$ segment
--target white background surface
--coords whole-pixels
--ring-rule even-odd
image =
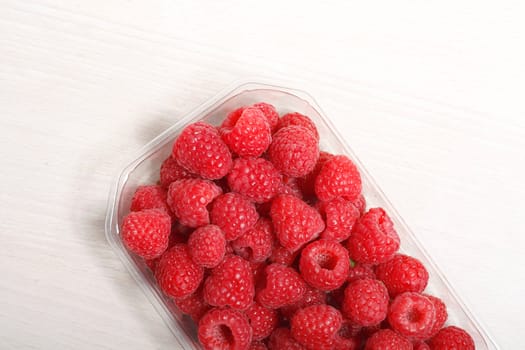
[[[309,91],[327,113],[467,304],[504,349],[520,349],[525,296],[523,258],[524,234],[525,92],[524,7],[520,2],[403,1],[389,2],[318,1],[308,5],[303,2],[187,1],[0,1],[0,316],[0,349],[169,349],[174,339],[104,240],[103,224],[108,190],[121,162],[184,114],[236,79],[255,75],[289,80],[292,86]]]

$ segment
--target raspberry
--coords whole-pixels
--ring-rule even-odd
[[[358,199],[362,188],[361,177],[356,165],[345,155],[337,155],[326,161],[322,167],[315,181],[315,192],[320,200],[327,201],[338,197],[342,197],[350,201],[354,201]]]
[[[431,350],[474,350],[475,348],[474,342],[471,336],[464,330],[458,327],[453,326],[449,326],[441,329],[435,336],[430,339],[428,343]]]
[[[421,341],[419,342],[417,342],[413,343],[413,350],[430,350],[430,346],[426,343]]]
[[[359,219],[354,226],[352,233],[347,242],[347,248],[349,251],[351,258],[361,263],[368,264],[375,264],[385,262],[391,259],[399,248],[400,243],[400,239],[393,226],[392,222],[386,213],[382,208],[372,208]]]
[[[279,320],[279,316],[277,311],[272,309],[267,308],[260,305],[259,303],[255,302],[245,312],[253,331],[253,340],[262,340],[268,337],[273,331],[277,327]]]
[[[160,171],[160,183],[163,188],[168,188],[171,183],[177,180],[191,178],[197,177],[192,174],[185,169],[180,165],[178,163],[176,159],[170,156],[164,160],[161,166]]]
[[[388,321],[391,327],[399,333],[409,338],[424,339],[428,336],[432,329],[435,319],[435,309],[432,302],[426,297],[418,293],[410,292],[405,292],[395,297],[390,306],[388,312]]]
[[[338,310],[328,305],[313,305],[300,310],[295,313],[291,320],[291,334],[296,340],[308,349],[316,350],[323,349],[331,349],[334,345],[336,336],[342,324],[342,315]]]
[[[259,218],[255,205],[243,196],[239,194],[230,192],[217,197],[213,203],[211,211],[211,222],[221,228],[225,234],[226,240],[234,240],[242,236],[245,232],[253,227]]]
[[[367,278],[372,279],[376,279],[376,277],[371,265],[367,265],[356,263],[352,261],[350,261],[350,266],[349,273],[347,279],[347,283],[351,283],[356,280],[361,279]]]
[[[249,350],[268,350],[268,349],[264,343],[257,341],[253,341],[248,349]]]
[[[158,285],[165,294],[174,298],[184,298],[189,296],[197,290],[203,278],[204,273],[204,269],[193,262],[191,258],[186,244],[176,244],[163,254],[156,268],[155,275]]]
[[[169,215],[170,211],[169,207],[167,204],[167,194],[165,190],[160,186],[156,185],[148,185],[144,186],[139,186],[136,190],[132,198],[131,202],[130,211],[139,211],[147,209],[160,209],[165,210]]]
[[[351,324],[348,320],[343,320],[342,324],[335,339],[334,350],[357,350],[361,343],[361,339],[359,335],[359,332],[361,328]]]
[[[362,194],[360,194],[358,198],[352,202],[354,206],[358,209],[359,213],[362,214],[365,212],[366,208],[366,200]]]
[[[298,302],[304,295],[306,288],[306,283],[294,269],[280,264],[271,264],[265,268],[266,277],[263,281],[263,286],[258,292],[257,299],[260,304],[266,307],[274,309],[278,308]]]
[[[247,107],[242,106],[234,110],[228,114],[221,124],[220,128],[230,128],[234,127],[237,121],[240,117],[246,108]]]
[[[257,157],[266,151],[271,142],[271,130],[267,119],[260,109],[250,107],[243,110],[240,116],[235,123],[233,127],[224,127],[219,130],[223,140],[233,153],[243,157]]]
[[[383,329],[374,333],[367,341],[364,349],[367,350],[412,350],[412,345],[410,341],[402,336],[393,331],[389,329]]]
[[[279,172],[272,163],[262,158],[238,158],[234,160],[231,172],[227,175],[228,184],[232,191],[239,193],[258,203],[262,203],[268,201],[276,195],[279,189],[281,181]]]
[[[345,290],[342,308],[343,314],[353,323],[360,326],[373,326],[378,324],[386,318],[387,314],[389,297],[387,289],[380,281],[371,279],[360,279],[349,284]]]
[[[213,309],[203,316],[199,322],[198,329],[198,338],[200,342],[205,350],[227,349],[228,350],[247,350],[251,344],[252,336],[252,331],[247,318],[244,314],[238,311],[230,309]]]
[[[268,350],[306,350],[306,348],[304,347],[293,338],[289,329],[285,328],[276,328],[271,335],[268,344]]]
[[[307,129],[319,140],[319,134],[316,126],[312,120],[308,117],[297,112],[291,112],[293,113],[288,113],[283,116],[279,120],[277,124],[276,131],[281,129],[292,125],[299,126],[303,127]]]
[[[247,309],[253,301],[255,291],[252,271],[249,263],[245,260],[238,256],[230,255],[225,257],[223,261],[218,266],[212,270],[212,274],[206,279],[204,286],[204,300],[213,306],[223,307],[228,306],[234,309],[243,310]]]
[[[225,255],[226,245],[225,235],[218,226],[212,225],[206,225],[208,226],[203,226],[195,230],[190,236],[188,240],[188,247],[192,258],[195,263],[203,267],[210,268],[216,267],[221,262]]]
[[[348,253],[346,249],[340,244],[335,241],[322,239],[317,241],[310,243],[302,250],[299,265],[301,275],[306,282],[312,286],[321,290],[326,291],[334,290],[339,287],[346,281],[350,265]]]
[[[278,194],[288,194],[296,196],[298,198],[303,198],[302,192],[300,188],[296,178],[286,177],[288,176],[283,176],[283,178],[278,191]]]
[[[271,263],[276,263],[288,266],[291,266],[294,262],[297,256],[298,254],[299,256],[299,251],[291,252],[286,248],[282,247],[278,243],[274,248],[271,255],[269,259]]]
[[[326,226],[325,230],[321,234],[321,238],[331,239],[340,242],[346,240],[350,235],[353,227],[360,214],[357,208],[352,203],[341,198],[337,198],[327,202],[319,202],[317,205],[319,211],[325,220]]]
[[[321,216],[318,211],[311,207],[300,199],[291,195],[280,195],[273,200],[270,211],[270,215],[273,222],[276,235],[281,245],[291,251],[297,251],[303,245],[316,238],[325,226]]]
[[[317,305],[326,304],[327,296],[325,292],[307,285],[306,284],[306,289],[304,294],[302,298],[297,302],[293,304],[283,307],[280,310],[282,315],[288,319],[289,319],[299,310],[309,306]]]
[[[420,261],[413,257],[400,254],[396,254],[392,259],[377,266],[375,271],[377,278],[383,282],[387,288],[391,297],[393,298],[399,294],[406,292],[422,292],[427,286],[429,276],[427,271]]]
[[[435,310],[435,321],[429,334],[428,337],[432,337],[437,334],[438,331],[442,328],[448,317],[447,309],[445,303],[440,299],[436,297],[429,295],[423,294],[430,300],[434,306]]]
[[[221,178],[229,172],[232,164],[232,156],[227,146],[222,140],[217,130],[211,125],[202,122],[199,122],[189,125],[183,130],[174,143],[172,152],[172,156],[176,159],[178,163],[190,172],[198,175],[206,179],[212,180]]]
[[[319,157],[318,139],[306,128],[299,126],[288,126],[277,131],[273,136],[273,140],[268,151],[269,158],[276,168],[280,170],[285,175],[293,177],[300,177],[304,176],[313,170]]]
[[[129,213],[123,220],[120,233],[123,243],[129,250],[145,259],[153,259],[160,256],[167,248],[171,229],[171,218],[164,210],[156,209],[150,209],[141,211]]]
[[[274,106],[270,104],[262,102],[258,103],[256,103],[252,105],[252,107],[257,108],[262,111],[268,122],[273,132],[275,130],[279,121],[279,115]]]
[[[199,289],[188,297],[181,299],[175,299],[174,302],[181,312],[188,315],[196,322],[200,320],[204,314],[210,310],[210,307],[204,300],[202,292],[202,284]]]
[[[184,179],[173,182],[169,187],[168,196],[168,203],[173,213],[179,220],[182,225],[193,227],[197,227],[209,224],[209,212],[206,206],[222,193],[221,189],[211,181],[196,179]]]
[[[274,237],[273,236],[273,229],[270,220],[261,217],[257,222],[254,227],[245,232],[241,237],[232,242],[232,246],[236,254],[251,262],[257,263],[265,261],[271,254]]]
[[[305,196],[315,196],[315,180],[327,160],[331,159],[334,155],[320,150],[319,157],[313,170],[304,176],[305,177],[298,178],[300,188]]]

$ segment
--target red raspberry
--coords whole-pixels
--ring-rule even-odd
[[[336,336],[342,324],[342,317],[340,312],[336,309],[328,305],[313,305],[300,310],[295,313],[291,320],[291,334],[296,340],[308,349],[316,350],[325,349],[331,349],[335,342]]]
[[[308,117],[304,115],[297,112],[293,112],[283,115],[279,120],[277,124],[276,131],[286,127],[294,125],[303,127],[307,129],[319,140],[319,134],[316,126],[314,122]]]
[[[195,230],[190,236],[188,240],[188,247],[192,258],[195,263],[203,267],[210,268],[216,267],[224,258],[226,247],[226,242],[225,235],[219,227],[214,225],[206,225]]]
[[[158,285],[165,294],[174,298],[184,298],[189,296],[197,290],[203,278],[204,273],[204,269],[193,262],[191,258],[186,244],[176,244],[163,254],[156,268],[155,275]]]
[[[335,241],[322,239],[308,244],[302,251],[299,266],[301,275],[306,282],[312,286],[321,290],[328,291],[333,290],[343,285],[347,278],[350,266],[350,262],[347,250],[340,244]]]
[[[220,128],[230,128],[234,127],[237,121],[240,117],[246,108],[245,105],[234,110],[228,114],[221,124]]]
[[[256,103],[252,105],[252,107],[257,108],[262,111],[266,118],[273,132],[275,130],[279,121],[279,115],[274,106],[270,104],[262,102],[258,103]]]
[[[430,346],[426,343],[422,341],[417,342],[413,343],[413,350],[430,350]]]
[[[180,165],[178,163],[176,159],[170,156],[166,159],[163,162],[160,169],[160,183],[163,188],[168,188],[171,183],[177,180],[191,178],[197,177],[192,174],[185,169]]]
[[[258,291],[257,299],[260,304],[266,307],[274,309],[293,304],[302,299],[306,289],[306,283],[294,269],[280,264],[272,264],[267,266],[265,270],[266,276],[262,289]]]
[[[432,303],[434,306],[436,315],[434,324],[428,336],[429,338],[434,336],[442,328],[446,321],[448,317],[447,309],[445,303],[440,299],[436,297],[430,295],[424,294]]]
[[[269,158],[276,168],[280,170],[285,175],[292,177],[300,177],[304,176],[313,170],[319,157],[319,152],[318,139],[306,128],[299,126],[288,126],[278,131],[274,134],[273,139],[268,151]]]
[[[207,350],[225,349],[232,350],[247,350],[251,344],[252,336],[252,331],[247,318],[244,314],[238,311],[230,309],[213,309],[206,313],[199,322],[198,329],[198,338],[204,349]]]
[[[136,190],[132,198],[131,202],[130,211],[139,211],[147,209],[160,209],[165,210],[168,214],[171,212],[167,203],[167,194],[165,190],[160,186],[156,185],[148,185],[144,186],[139,186]]]
[[[234,309],[243,310],[247,309],[253,301],[255,291],[252,271],[249,263],[245,260],[238,256],[230,255],[225,257],[223,261],[218,266],[212,270],[212,274],[206,279],[204,286],[204,300],[213,306],[224,307],[228,306]]]
[[[358,198],[352,202],[354,206],[358,209],[360,214],[362,214],[365,212],[366,208],[366,200],[362,194],[360,194]]]
[[[303,198],[302,192],[297,181],[297,178],[293,178],[285,176],[284,175],[278,191],[278,194],[288,194],[296,196],[298,198]]]
[[[149,209],[141,211],[129,213],[123,220],[120,233],[123,243],[129,250],[145,259],[153,259],[160,256],[167,249],[168,245],[171,228],[171,218],[164,210],[156,209]]]
[[[211,203],[214,199],[222,193],[221,189],[211,181],[196,179],[184,179],[173,182],[169,187],[168,196],[168,203],[173,213],[179,220],[182,225],[193,227],[199,227],[210,223],[207,205]]]
[[[389,329],[382,329],[372,335],[367,341],[364,350],[412,350],[412,345],[410,341],[397,333]]]
[[[291,252],[288,249],[281,246],[277,243],[275,247],[274,247],[271,255],[269,259],[271,263],[276,263],[288,266],[291,266],[294,262],[296,258],[299,254],[299,251]]]
[[[255,263],[264,261],[271,255],[273,242],[274,241],[272,224],[267,218],[260,218],[257,222],[254,227],[245,232],[241,237],[232,242],[232,246],[236,254],[251,262]]]
[[[413,257],[400,254],[396,254],[393,258],[386,262],[378,265],[375,271],[377,278],[383,282],[387,288],[391,297],[393,298],[399,294],[406,292],[422,292],[427,286],[429,276],[427,271],[420,261]]]
[[[361,279],[367,278],[372,279],[376,279],[376,277],[373,269],[371,265],[367,265],[356,263],[352,261],[350,261],[350,266],[349,273],[347,279],[347,283],[351,283],[356,280]]]
[[[248,349],[249,350],[268,350],[268,349],[264,343],[257,341],[253,341]]]
[[[432,329],[435,319],[435,309],[432,302],[426,297],[418,293],[410,292],[405,292],[395,297],[390,306],[388,312],[388,321],[391,327],[399,333],[409,338],[424,339],[428,336]]]
[[[340,242],[346,240],[350,235],[353,227],[360,214],[357,208],[352,203],[341,198],[337,198],[327,202],[319,202],[317,205],[319,211],[325,220],[326,226],[325,230],[321,234],[321,238],[331,239]]]
[[[345,316],[353,323],[360,326],[370,326],[377,325],[386,318],[388,307],[388,292],[383,283],[377,280],[369,279],[360,279],[349,284],[345,290],[342,310]]]
[[[172,152],[172,156],[187,170],[204,178],[212,180],[222,178],[228,173],[231,168],[232,162],[232,156],[227,146],[222,140],[216,128],[208,124],[200,122],[189,125],[183,130],[174,143]]]
[[[290,195],[280,195],[273,200],[270,211],[270,215],[273,223],[276,235],[281,245],[291,251],[297,251],[300,247],[318,237],[321,231],[323,231],[325,225],[319,212],[297,197]]]
[[[334,157],[335,156],[331,154],[320,150],[319,157],[313,170],[303,177],[298,178],[299,184],[304,196],[308,197],[309,196],[315,196],[315,180],[322,168],[326,161]]]
[[[271,142],[271,130],[267,119],[261,110],[257,108],[250,107],[245,109],[235,123],[233,127],[224,127],[220,129],[223,141],[227,144],[231,151],[236,154],[243,157],[257,157],[266,151]]]
[[[347,242],[347,247],[349,251],[351,258],[358,262],[366,264],[375,264],[385,262],[391,259],[399,248],[400,240],[398,235],[393,226],[392,222],[386,213],[382,208],[372,208],[359,219],[354,226],[352,233]]]
[[[234,160],[231,172],[227,175],[228,184],[232,191],[239,193],[258,203],[262,203],[267,201],[274,197],[278,192],[281,181],[279,172],[272,163],[262,158],[238,158]]]
[[[277,311],[272,309],[267,308],[260,305],[259,303],[255,302],[245,312],[253,331],[253,340],[262,340],[268,337],[273,331],[277,327],[279,320],[279,316]]]
[[[196,322],[200,320],[204,314],[210,310],[210,306],[204,301],[202,290],[202,284],[199,289],[188,297],[181,299],[174,299],[174,302],[181,312],[188,315]]]
[[[336,337],[335,343],[334,350],[356,350],[360,347],[361,341],[361,337],[359,336],[359,332],[361,328],[352,324],[347,320],[343,320],[341,327]]]
[[[306,350],[306,348],[304,347],[293,338],[289,329],[285,328],[277,328],[271,335],[268,344],[268,350]]]
[[[297,302],[293,304],[284,307],[280,309],[282,315],[288,319],[290,319],[297,311],[306,307],[315,305],[326,304],[327,296],[325,292],[318,289],[314,288],[309,285],[306,285],[306,289],[304,294],[302,298]]]
[[[221,228],[225,234],[226,240],[234,240],[242,236],[245,232],[253,227],[259,218],[255,205],[242,195],[230,192],[217,197],[213,203],[211,213],[211,222]]]
[[[342,197],[350,201],[354,201],[358,199],[361,192],[362,186],[360,174],[356,165],[345,155],[337,155],[326,161],[315,180],[315,192],[320,200],[327,201],[338,197]]]
[[[428,343],[431,350],[474,350],[475,348],[474,342],[471,336],[464,330],[458,327],[453,326],[449,326],[441,329],[435,336],[430,339]]]

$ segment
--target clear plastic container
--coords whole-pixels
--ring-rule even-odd
[[[181,349],[202,349],[196,337],[196,330],[192,321],[178,311],[171,300],[162,293],[156,285],[153,276],[142,260],[126,250],[119,236],[119,228],[123,217],[128,213],[132,195],[139,185],[154,183],[158,180],[159,169],[162,162],[170,154],[173,142],[179,133],[187,124],[202,120],[218,125],[228,112],[240,106],[263,101],[273,104],[281,115],[287,112],[296,111],[309,116],[317,125],[320,136],[320,148],[331,153],[346,154],[356,163],[361,172],[363,183],[363,191],[368,207],[383,207],[393,220],[401,241],[401,252],[414,256],[421,260],[429,271],[430,280],[426,291],[443,299],[447,305],[449,315],[448,324],[457,325],[467,330],[473,336],[477,350],[499,349],[461,301],[410,230],[360,162],[310,95],[302,91],[267,84],[244,82],[223,91],[191,112],[144,147],[120,172],[110,191],[106,221],[106,235],[109,243],[155,308],[173,333]]]

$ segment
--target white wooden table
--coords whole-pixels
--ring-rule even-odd
[[[300,1],[156,1],[0,0],[0,297],[0,349],[169,349],[174,339],[104,240],[103,223],[109,186],[123,160],[191,109],[237,78],[261,75],[270,79],[287,79],[292,86],[312,93],[463,298],[504,349],[520,349],[525,294],[523,257],[524,237],[525,105],[523,101],[525,74],[523,7],[518,1],[484,5],[474,1],[388,2],[326,1],[308,5]]]

